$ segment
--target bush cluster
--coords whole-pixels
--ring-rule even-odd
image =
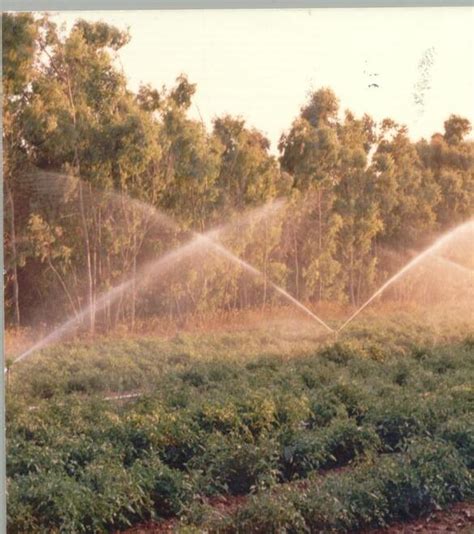
[[[108,402],[95,397],[72,394],[37,400],[34,409],[13,393],[8,400],[8,532],[105,532],[144,521],[179,517],[198,528],[259,532],[355,530],[413,516],[471,495],[474,442],[472,387],[472,348],[466,342],[430,348],[422,358],[418,347],[403,357],[371,357],[370,346],[359,350],[357,345],[337,344],[291,360],[267,356],[247,361],[220,362],[189,360],[169,364],[152,391],[133,402]],[[205,509],[206,500],[217,495],[243,495],[256,494],[242,510],[223,519]],[[320,479],[321,472],[339,471]]]

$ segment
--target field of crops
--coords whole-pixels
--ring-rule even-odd
[[[309,328],[296,331],[294,325],[233,333],[180,335],[168,340],[151,337],[65,343],[47,349],[13,370],[8,390],[8,533],[61,532],[114,532],[138,524],[169,524],[178,532],[355,532],[404,521],[474,496],[473,462],[474,454],[474,338],[466,324],[443,331],[402,314],[376,320],[376,313],[365,322],[360,322],[337,340],[320,338]],[[115,397],[126,392],[141,395],[121,400]]]

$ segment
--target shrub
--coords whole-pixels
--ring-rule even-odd
[[[291,480],[296,477],[305,477],[312,471],[320,468],[327,463],[329,454],[326,446],[326,442],[321,432],[301,431],[293,432],[283,438],[282,443],[279,462],[279,468],[281,476],[284,480]]]
[[[152,503],[152,507],[157,516],[166,518],[172,516],[180,514],[193,500],[196,489],[195,482],[190,475],[179,470],[173,469],[165,465],[155,455],[139,461],[134,464],[132,469],[135,478],[140,481],[140,485],[146,493]]]
[[[204,386],[209,382],[205,374],[197,370],[187,370],[179,374],[179,376],[183,382],[197,388]]]
[[[344,465],[358,456],[376,451],[380,446],[380,441],[375,431],[369,428],[360,427],[353,421],[347,419],[336,421],[327,428],[317,431],[302,431],[291,433],[283,437],[280,459],[280,469],[283,478],[289,480],[295,477],[305,477],[312,471],[323,468],[327,468]]]
[[[217,523],[214,528],[211,522],[210,530],[224,534],[226,532],[230,533],[237,532],[251,532],[257,534],[278,534],[282,533],[293,534],[302,534],[310,531],[306,526],[304,519],[291,500],[281,495],[276,499],[270,495],[265,495],[253,500],[233,517],[227,524]]]
[[[15,534],[42,532],[62,532],[66,533],[97,532],[99,527],[99,521],[103,525],[104,521],[95,517],[94,511],[96,510],[93,490],[64,474],[56,472],[51,472],[18,477],[8,480],[8,497],[7,520],[8,532]]]
[[[275,423],[280,426],[283,425],[291,427],[299,427],[307,421],[311,413],[310,402],[306,396],[297,395],[293,394],[287,394],[277,397],[275,403]]]
[[[200,471],[202,475],[202,484],[206,495],[224,491],[233,494],[244,494],[259,487],[271,485],[277,476],[278,444],[273,440],[264,438],[254,441],[242,441],[240,436],[232,433],[224,435],[219,433],[212,433],[204,445],[202,454],[192,459],[188,465],[190,469]]]
[[[334,393],[323,391],[311,397],[309,403],[310,412],[308,420],[308,426],[311,428],[325,427],[335,418],[339,415],[344,415],[345,411],[344,406]]]
[[[365,423],[372,425],[376,430],[387,451],[393,451],[400,450],[404,440],[412,436],[429,434],[430,427],[433,421],[430,420],[432,415],[419,400],[403,399],[392,399],[380,401],[380,405],[371,407],[366,416]]]
[[[250,392],[235,404],[237,405],[239,416],[242,422],[255,437],[266,431],[270,430],[276,421],[276,407],[273,399],[263,393],[250,393]]]
[[[330,390],[341,403],[343,404],[347,411],[348,416],[356,418],[356,420],[361,421],[368,410],[366,394],[358,387],[350,384],[344,384],[340,383],[333,386]]]
[[[209,402],[205,402],[198,410],[195,417],[199,425],[204,431],[209,432],[217,431],[223,433],[228,433],[232,431],[238,431],[242,424],[241,420],[238,413],[235,404],[229,402],[225,403]]]
[[[461,457],[450,444],[419,438],[409,444],[404,455],[394,461],[388,461],[383,464],[386,470],[385,477],[385,494],[387,498],[391,518],[402,520],[424,514],[435,508],[460,500],[472,495],[473,489],[472,477]]]
[[[363,357],[363,354],[358,346],[354,343],[349,342],[345,341],[346,342],[337,342],[324,348],[319,353],[321,357],[338,365],[346,365],[351,359],[359,357]]]
[[[376,432],[370,427],[357,426],[356,422],[349,420],[337,421],[329,427],[325,436],[325,446],[328,453],[329,460],[324,467],[329,467],[343,465],[359,455],[374,452],[380,448],[380,440]]]
[[[469,469],[474,469],[474,426],[472,414],[468,414],[459,418],[454,418],[447,421],[440,429],[439,434],[441,438],[453,444],[464,459]]]

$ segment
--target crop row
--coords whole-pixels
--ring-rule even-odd
[[[369,480],[383,480],[373,470],[380,464],[380,474],[389,465],[401,467],[414,439],[440,450],[448,450],[460,478],[453,479],[451,500],[461,499],[470,493],[468,475],[474,457],[473,398],[469,385],[472,374],[471,346],[465,343],[429,353],[417,350],[403,361],[389,364],[355,354],[346,346],[336,345],[298,362],[264,357],[241,366],[234,364],[215,366],[198,364],[176,369],[173,375],[166,376],[155,394],[122,407],[96,400],[67,397],[62,402],[42,404],[31,412],[17,399],[10,399],[8,419],[9,532],[104,532],[153,518],[193,517],[206,497],[218,494],[264,493],[275,484],[313,477],[316,472],[353,463],[362,465],[352,473],[324,480],[326,495],[332,495],[339,484],[349,489],[353,476],[369,489]],[[443,505],[446,489],[439,488],[441,497],[432,496],[422,505],[411,504],[409,514],[423,513],[429,506]],[[381,519],[366,519],[368,525],[403,516],[384,503]],[[259,496],[246,511],[265,504],[265,496]],[[246,523],[240,515],[225,521],[237,521],[224,528]],[[442,466],[433,460],[432,472]],[[302,515],[309,529],[313,524]],[[408,497],[400,496],[401,507]],[[410,463],[415,479],[419,475]]]

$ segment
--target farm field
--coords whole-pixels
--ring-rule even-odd
[[[77,341],[52,346],[14,370],[8,392],[8,448],[9,532],[120,532],[134,525],[151,525],[159,533],[161,524],[176,532],[360,532],[414,519],[473,497],[474,417],[474,340],[468,321],[447,324],[419,314],[396,312],[381,314],[375,310],[335,340],[323,335],[306,321],[281,322],[273,328],[226,332],[181,334],[169,339],[148,336],[132,339],[104,338],[94,343]],[[141,394],[137,397],[117,398],[124,393]]]
[[[3,157],[3,306],[5,329],[0,395],[7,400],[0,410],[0,487],[0,533],[7,527],[9,534],[136,534],[165,533],[254,534],[462,532],[474,523],[474,163],[472,82],[464,65],[474,65],[469,8],[394,11],[308,10],[209,10],[203,19],[196,10],[76,12],[7,12],[2,15]]]

